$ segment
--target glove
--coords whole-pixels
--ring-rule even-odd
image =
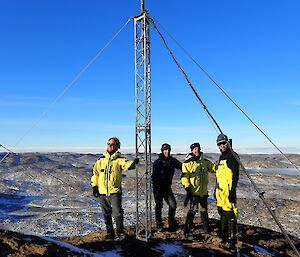
[[[228,198],[230,203],[235,203],[236,196],[235,195],[235,190],[229,190],[229,194]]]
[[[139,162],[139,158],[135,158],[132,163],[128,169],[131,170],[131,169],[135,169],[136,164],[140,163]]]
[[[98,191],[98,186],[94,186],[93,189],[93,196],[97,198],[100,197],[99,190]]]
[[[213,169],[212,167],[213,172],[216,172],[218,168],[219,164],[218,160],[217,162],[216,160],[213,164]]]
[[[191,200],[192,202],[192,197],[193,197],[190,187],[186,187],[188,188],[184,188],[186,189],[186,194],[187,192],[186,197],[184,201],[184,207],[186,207]]]

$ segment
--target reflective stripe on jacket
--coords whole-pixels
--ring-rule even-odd
[[[217,206],[221,207],[224,211],[233,211],[235,207],[234,204],[229,201],[229,191],[232,190],[233,174],[232,169],[229,168],[227,164],[227,160],[220,160],[219,163],[218,167],[216,171],[216,189],[215,194],[217,202]]]
[[[202,154],[199,158],[195,158],[195,156],[191,158],[188,158],[182,165],[182,176],[181,181],[183,185],[185,188],[190,187],[193,195],[204,196],[208,195],[207,186],[208,188],[208,172],[212,172],[212,169],[213,165],[210,161],[206,159],[205,159]]]
[[[133,161],[127,159],[122,157],[120,152],[117,152],[111,155],[106,151],[95,163],[93,167],[93,175],[91,178],[91,182],[92,186],[98,186],[99,192],[101,194],[109,195],[113,193],[121,193],[122,171],[134,168]]]

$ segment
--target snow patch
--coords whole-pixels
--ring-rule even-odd
[[[186,253],[183,247],[180,242],[175,241],[174,243],[161,243],[152,250],[154,250],[162,254],[161,256],[167,257],[170,256],[179,255],[177,256],[182,256]]]
[[[271,256],[275,256],[274,255],[264,248],[257,245],[254,245],[254,248],[256,252],[266,254]]]
[[[47,241],[55,244],[59,246],[67,249],[73,252],[93,257],[121,257],[121,255],[119,253],[120,249],[112,250],[113,251],[99,252],[95,253],[75,246],[67,243],[56,240],[52,238],[42,236],[39,238],[41,238]]]

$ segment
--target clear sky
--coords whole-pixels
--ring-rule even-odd
[[[163,26],[214,78],[224,89],[273,140],[286,152],[300,152],[299,142],[300,78],[300,2],[296,0],[227,0],[203,1],[199,0],[179,1],[163,0],[145,0],[146,7],[155,21]],[[108,41],[130,16],[140,14],[140,0],[25,0],[0,0],[0,75],[1,98],[0,103],[0,143],[11,149],[41,115],[52,101]],[[49,112],[35,128],[19,142],[17,150],[65,150],[101,152],[105,148],[107,137],[118,136],[121,140],[123,152],[134,151],[135,131],[133,22],[130,22],[118,37],[103,53],[97,61]],[[173,62],[153,27],[151,27],[152,117],[152,151],[157,151],[162,143],[169,142],[176,152],[188,152],[190,143],[199,141],[204,152],[218,151],[215,142],[217,134],[207,116],[187,85],[184,78]],[[183,53],[161,29],[167,41],[209,109],[224,131],[234,142],[234,148],[240,152],[270,152],[271,145],[242,115]]]

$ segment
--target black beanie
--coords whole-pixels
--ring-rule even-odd
[[[198,147],[200,151],[201,149],[200,144],[198,143],[194,143],[190,145],[191,152],[195,147]]]

